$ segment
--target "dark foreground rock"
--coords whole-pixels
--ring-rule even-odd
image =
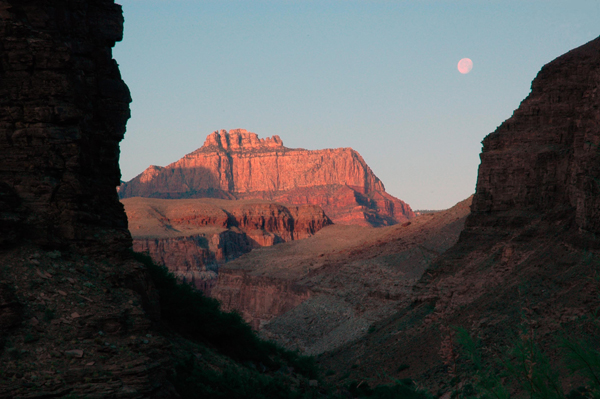
[[[130,115],[129,104],[131,100],[128,89],[121,79],[117,64],[112,58],[111,49],[123,34],[122,8],[111,0],[69,1],[2,0],[0,4],[0,231],[0,245],[14,244],[25,239],[50,247],[109,245],[113,251],[123,250],[131,245],[125,216],[115,191],[120,182],[119,145],[125,131],[125,124]]]
[[[141,398],[168,395],[171,388],[165,377],[170,360],[166,340],[156,335],[150,325],[160,317],[156,294],[144,269],[125,255],[131,245],[126,216],[115,192],[120,180],[119,147],[129,115],[130,96],[110,51],[123,34],[122,8],[111,0],[1,0],[0,7],[0,398],[94,397]]]

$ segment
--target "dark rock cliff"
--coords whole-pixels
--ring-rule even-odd
[[[476,191],[473,203],[473,213],[468,222],[470,226],[484,225],[486,217],[496,215],[503,211],[525,210],[539,212],[546,212],[560,209],[575,215],[577,225],[587,231],[600,232],[600,39],[597,39],[560,57],[543,67],[532,84],[531,93],[509,119],[484,139]]]
[[[125,214],[115,191],[120,182],[119,157],[119,143],[123,137],[129,115],[130,94],[121,78],[117,64],[112,58],[111,49],[123,35],[123,19],[121,7],[112,0],[52,0],[2,0],[0,7],[0,244],[9,244],[25,239],[50,247],[70,245],[81,247],[109,245],[113,252],[129,247],[131,243]]]
[[[429,387],[447,392],[460,389],[447,371],[453,367],[453,360],[446,357],[453,344],[451,326],[462,326],[490,352],[485,357],[492,362],[491,356],[506,350],[520,327],[529,331],[541,347],[548,348],[557,345],[553,340],[559,334],[574,337],[589,335],[598,343],[597,310],[600,306],[597,277],[600,272],[600,186],[600,37],[546,64],[533,82],[530,94],[510,118],[484,139],[476,191],[471,211],[458,243],[433,262],[413,290],[410,304],[379,325],[376,332],[323,358],[326,366],[347,370],[360,361],[351,378],[376,377],[372,369],[402,378],[409,376],[425,382]],[[560,356],[554,350],[549,352],[551,364],[560,364]],[[365,349],[375,345],[383,350],[370,352]]]
[[[123,34],[122,8],[111,0],[0,0],[0,248],[0,398],[47,397],[152,397],[170,389],[164,382],[169,359],[164,338],[154,336],[143,341],[134,341],[132,337],[152,336],[151,320],[157,321],[160,311],[156,292],[145,269],[125,255],[131,244],[125,213],[115,189],[120,182],[119,147],[129,115],[130,96],[110,51]],[[142,351],[124,351],[120,349],[132,344],[148,346]]]

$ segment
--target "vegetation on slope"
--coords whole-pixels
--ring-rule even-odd
[[[561,334],[556,339],[558,347],[543,349],[533,328],[521,326],[519,331],[510,344],[504,347],[502,352],[484,356],[485,349],[478,337],[472,337],[467,330],[460,328],[456,329],[456,342],[461,349],[460,356],[455,356],[456,365],[460,360],[462,372],[459,377],[454,365],[449,364],[449,370],[455,377],[456,382],[463,380],[463,384],[455,384],[461,387],[453,392],[452,398],[508,399],[513,398],[550,399],[600,399],[600,353],[597,340],[589,337],[585,339]]]

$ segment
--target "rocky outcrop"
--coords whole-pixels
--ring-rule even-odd
[[[14,287],[0,281],[0,331],[4,332],[19,325],[22,319],[22,305],[18,300]]]
[[[260,199],[293,204],[309,204],[321,206],[335,223],[356,224],[378,226],[395,224],[413,218],[414,214],[407,204],[386,193],[382,182],[376,177],[360,155],[350,148],[319,150],[292,149],[285,147],[278,136],[261,140],[256,134],[242,129],[214,132],[208,136],[202,147],[166,167],[151,166],[134,179],[120,186],[119,195],[124,198],[137,196],[159,198],[200,198],[205,197],[234,199]]]
[[[152,311],[152,288],[142,267],[131,261],[118,263],[72,252],[44,251],[36,247],[24,245],[0,252],[0,317],[0,363],[2,367],[0,378],[0,398],[87,396],[92,397],[117,397],[146,398],[168,394],[169,386],[166,380],[166,369],[169,365],[169,343],[151,329],[151,318],[158,320],[159,314]],[[142,296],[134,291],[147,293]]]
[[[257,248],[309,237],[331,222],[320,208],[312,205],[292,206],[257,200],[236,201],[204,199],[170,200],[142,198],[137,197],[122,200],[129,219],[129,228],[133,237],[133,249],[137,252],[147,252],[157,262],[166,266],[177,276],[192,283],[207,293],[216,281],[218,266]]]
[[[120,182],[119,159],[119,143],[125,131],[125,124],[129,117],[130,94],[127,87],[121,79],[118,67],[111,55],[111,47],[123,37],[123,20],[121,8],[111,0],[56,2],[4,0],[0,8],[0,227],[0,244],[12,244],[29,239],[46,246],[74,245],[78,247],[110,245],[114,252],[129,247],[131,242],[127,229],[127,222],[115,191]]]
[[[433,263],[413,289],[410,303],[378,326],[374,333],[323,358],[324,367],[336,367],[341,373],[360,361],[351,378],[376,377],[371,370],[403,378],[407,376],[426,382],[433,390],[454,391],[453,381],[468,379],[467,373],[456,378],[445,371],[454,361],[443,355],[453,350],[452,333],[446,326],[461,326],[478,339],[482,348],[488,348],[490,353],[481,352],[490,365],[497,360],[489,358],[507,347],[520,328],[528,333],[535,344],[545,347],[559,334],[576,340],[585,331],[596,339],[600,332],[594,324],[600,303],[597,280],[589,277],[597,274],[600,245],[597,235],[600,224],[599,204],[600,150],[600,37],[560,57],[543,67],[533,82],[531,92],[512,116],[484,139],[476,191],[471,212],[458,242]],[[550,364],[560,364],[560,354],[548,351]],[[364,349],[376,344],[384,350],[368,352]],[[404,371],[397,371],[401,363]]]

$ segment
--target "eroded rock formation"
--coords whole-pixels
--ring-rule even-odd
[[[193,283],[199,288],[207,292],[216,281],[218,266],[257,248],[309,237],[325,226],[331,223],[321,208],[313,205],[291,206],[258,200],[243,200],[239,201],[206,199],[170,200],[142,198],[137,197],[122,200],[129,219],[129,228],[133,237],[133,249],[137,252],[148,252],[155,261],[166,266],[179,277]]]
[[[214,283],[210,295],[218,299],[224,308],[230,311],[234,310],[240,313],[249,324],[256,330],[260,330],[266,322],[277,316],[293,309],[311,297],[312,293],[308,287],[298,284],[294,281],[274,277],[253,275],[243,270],[236,270],[228,269],[218,277],[218,282]]]
[[[123,18],[121,8],[111,0],[42,2],[38,1],[5,0],[0,3],[0,229],[0,244],[10,244],[26,238],[47,246],[73,245],[78,246],[110,245],[113,251],[125,250],[131,243],[127,228],[127,222],[115,191],[120,182],[119,159],[119,143],[125,131],[125,124],[129,117],[130,94],[127,87],[121,79],[117,64],[112,58],[111,48],[123,35]]]
[[[138,176],[118,188],[121,198],[140,196],[158,198],[199,198],[204,197],[236,199],[262,199],[291,204],[309,204],[321,206],[335,223],[381,226],[403,222],[415,216],[408,205],[385,192],[382,182],[376,177],[360,155],[350,148],[318,150],[291,149],[284,146],[279,136],[259,140],[257,134],[241,129],[215,132],[208,136],[202,147],[166,167],[151,166]]]

